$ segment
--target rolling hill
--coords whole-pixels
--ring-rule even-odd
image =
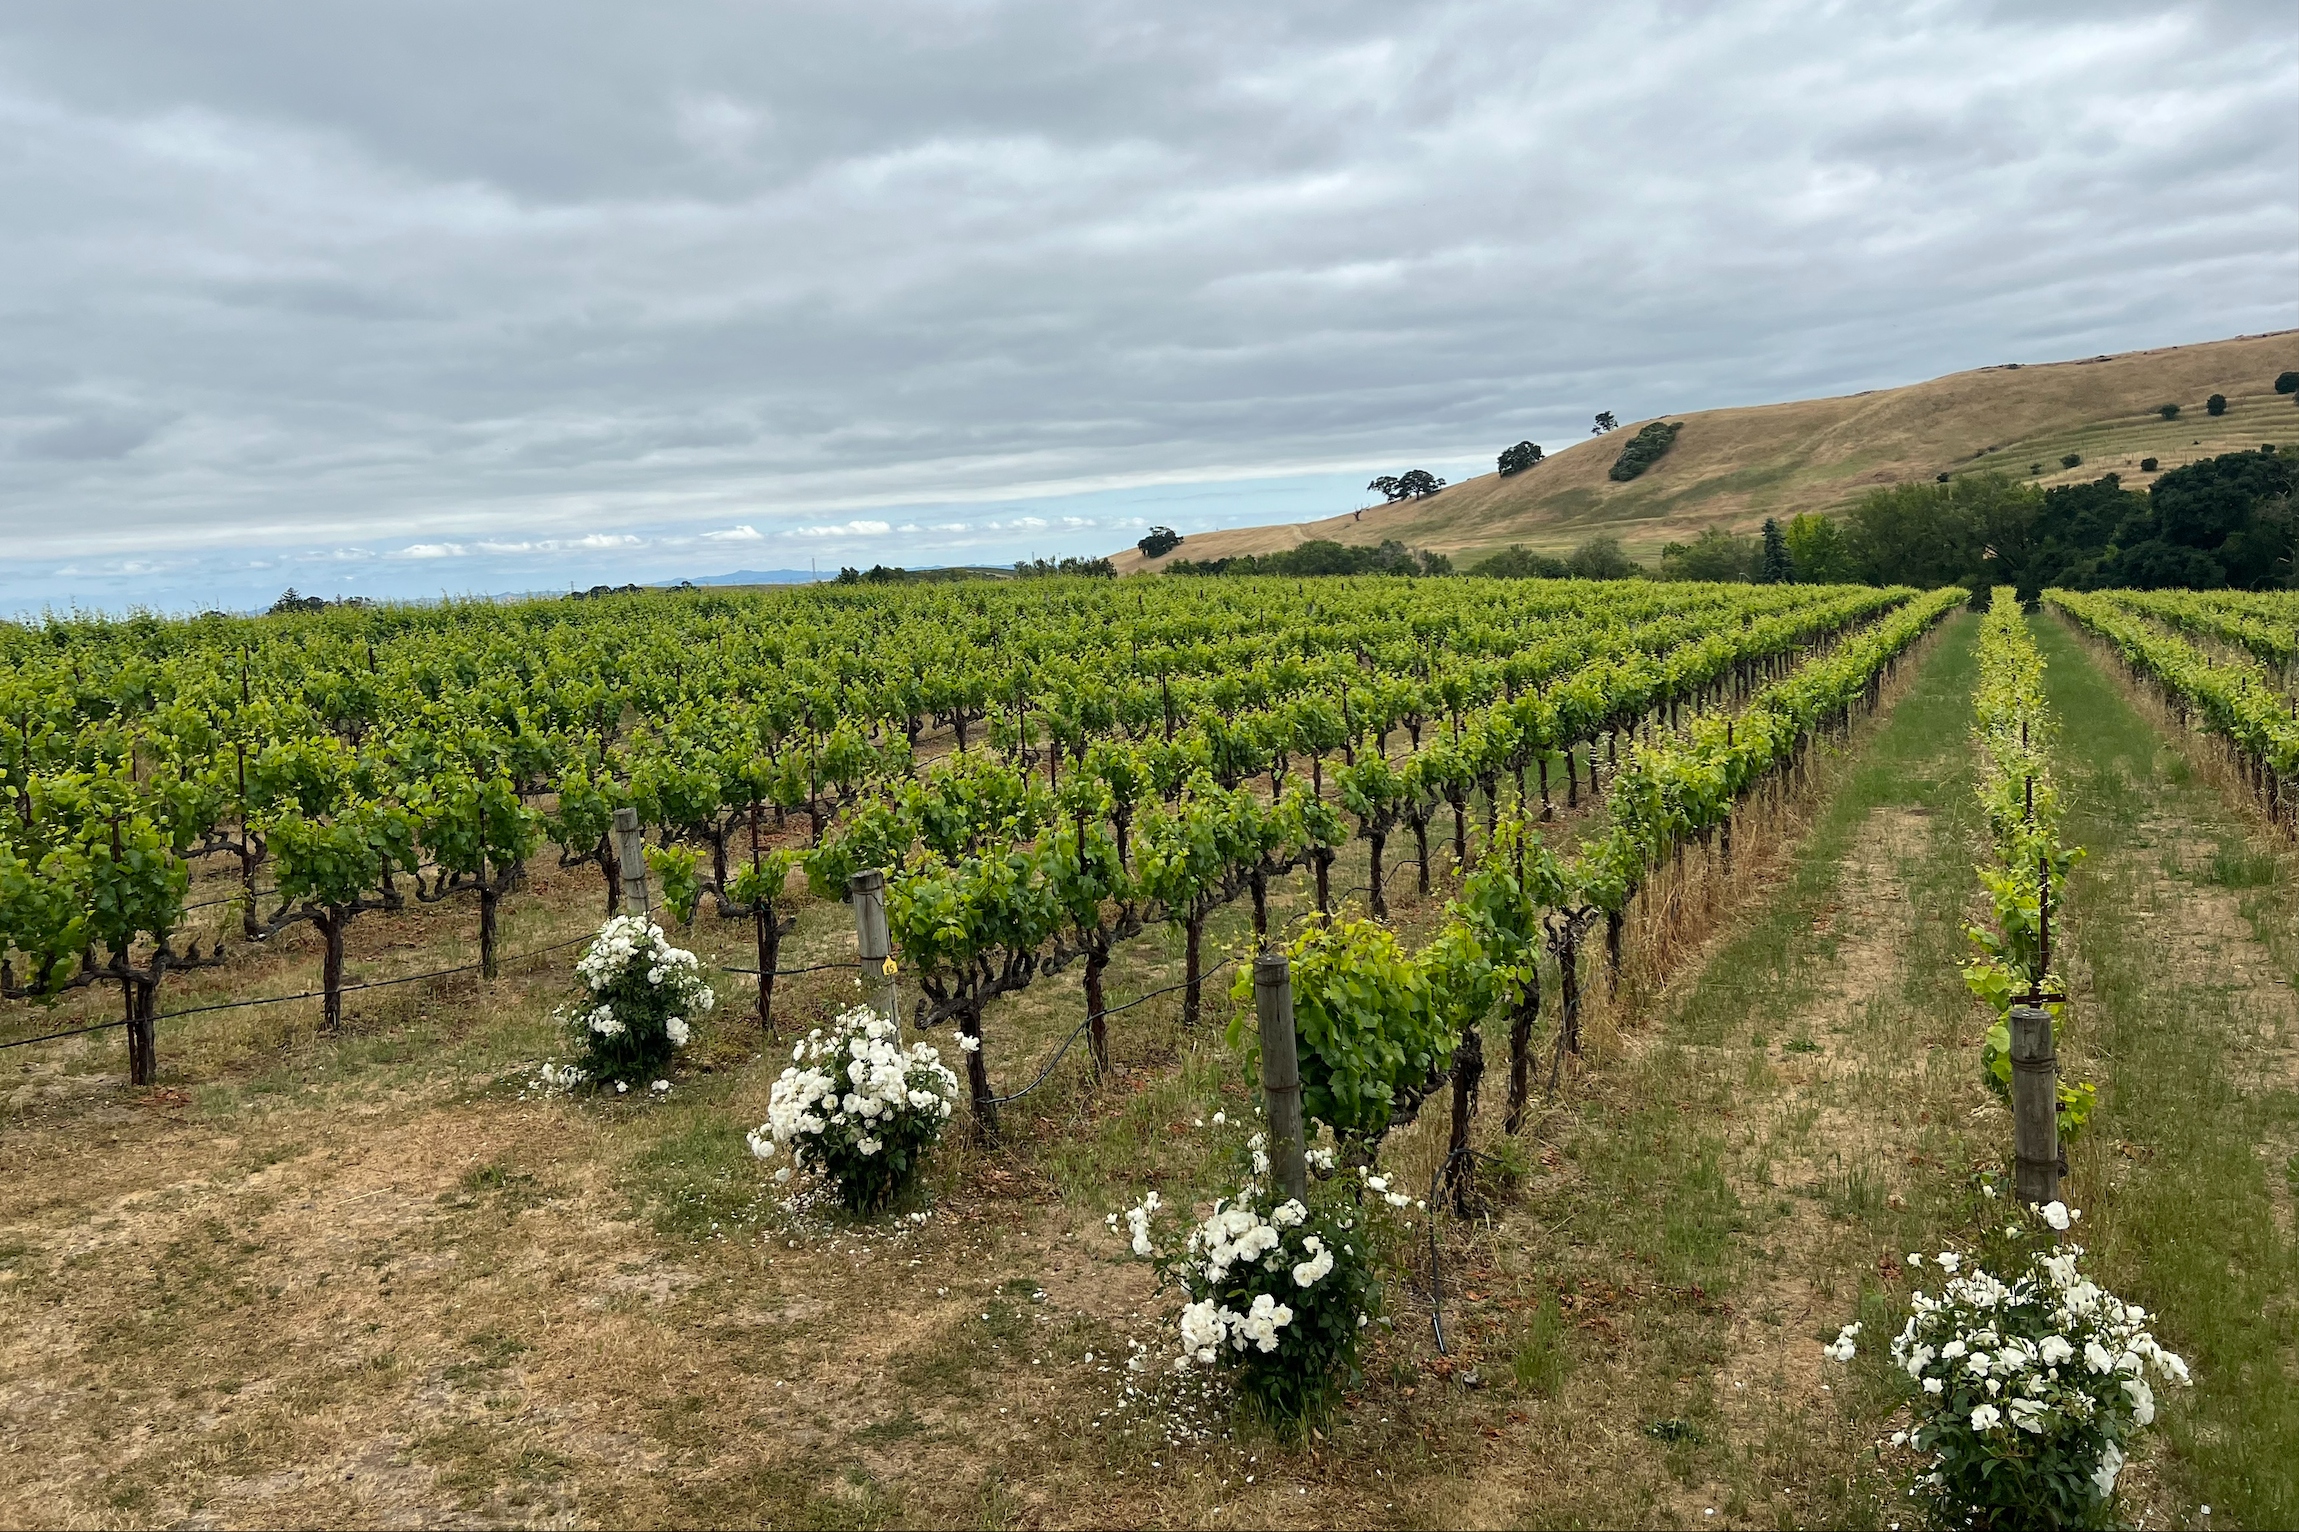
[[[2157,457],[2160,471],[2224,451],[2299,438],[2294,398],[2271,391],[2277,373],[2299,367],[2299,330],[2046,364],[2004,364],[1857,395],[1655,417],[1683,423],[1672,449],[1643,475],[1627,483],[1612,483],[1607,472],[1642,421],[1624,422],[1620,432],[1583,441],[1510,478],[1483,474],[1420,501],[1347,512],[1325,520],[1193,534],[1166,560],[1146,560],[1132,547],[1112,557],[1120,572],[1158,568],[1175,557],[1205,559],[1282,550],[1316,538],[1369,544],[1390,538],[1454,555],[1457,561],[1513,543],[1559,554],[1596,535],[1618,536],[1632,556],[1651,562],[1665,542],[1687,540],[1708,524],[1747,531],[1769,516],[1838,510],[1874,486],[1996,469],[2052,485],[2119,471],[2132,488],[2151,482],[2140,459]],[[2228,397],[2227,413],[2208,417],[2204,402],[2214,391]],[[2183,406],[2175,421],[2157,413],[2166,402]],[[2083,459],[2075,469],[2060,466],[2070,453]]]

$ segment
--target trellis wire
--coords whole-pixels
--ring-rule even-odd
[[[777,969],[770,972],[772,977],[790,977],[835,970],[855,970],[858,966],[857,960],[847,960],[789,969]],[[721,972],[751,976],[761,976],[760,969],[720,964]]]
[[[1031,1083],[1020,1090],[1007,1095],[987,1098],[987,1104],[1000,1105],[1021,1099],[1041,1086],[1069,1049],[1088,1028],[1097,1015],[1104,1018],[1132,1008],[1159,996],[1187,987],[1189,982],[1185,980],[1146,993],[1121,1005],[1090,1013],[1065,1039]],[[1240,960],[1233,955],[1218,962],[1199,975],[1199,983]]]
[[[154,1022],[220,1011],[324,998],[326,990],[309,990],[295,994],[220,1002],[157,1013],[150,1019]],[[472,962],[450,968],[344,985],[336,991],[339,995],[445,977],[482,968],[483,962]],[[35,1037],[0,1042],[0,1050],[99,1032],[130,1024],[123,1019]],[[521,962],[570,947],[591,939],[588,933],[499,960],[499,965]]]

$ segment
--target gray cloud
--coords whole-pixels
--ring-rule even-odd
[[[1874,386],[1983,363],[2200,339],[2299,323],[2299,35],[2284,9],[2254,5],[1736,4],[1730,6],[834,4],[673,9],[507,2],[316,10],[269,3],[146,8],[132,29],[82,5],[16,5],[0,21],[0,195],[12,212],[0,241],[0,531],[21,555],[119,571],[132,554],[370,547],[382,561],[536,580],[610,545],[679,573],[730,553],[983,557],[1110,544],[1144,504],[1017,506],[1028,495],[1168,487],[1185,510],[1210,480],[1355,479],[1409,460],[1471,465],[1517,437],[1571,438],[1598,407],[1636,414]]]

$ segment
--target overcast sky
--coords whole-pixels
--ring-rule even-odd
[[[838,564],[967,562],[1122,546],[1151,520],[1192,528],[1329,514],[1357,505],[1365,478],[1419,464],[1460,477],[1520,437],[1565,446],[1600,408],[1631,417],[1908,382],[1963,367],[2208,339],[2299,324],[2299,10],[2288,0],[2227,4],[1343,4],[598,4],[18,3],[0,11],[0,604],[248,605],[280,589],[423,595]]]

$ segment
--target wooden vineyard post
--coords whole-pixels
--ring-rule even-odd
[[[1282,953],[1264,953],[1254,960],[1254,989],[1261,1047],[1261,1071],[1264,1106],[1269,1128],[1269,1152],[1275,1179],[1287,1198],[1306,1199],[1306,1168],[1300,1082],[1288,957]]]
[[[2040,1006],[2018,1005],[2010,1010],[2009,1023],[2015,1129],[2015,1190],[2022,1205],[2047,1203],[2057,1200],[2058,1163],[2056,1058],[2049,1012]]]
[[[861,981],[864,992],[882,996],[875,1004],[883,1016],[900,1027],[891,955],[891,944],[884,903],[885,876],[881,870],[869,869],[852,874],[849,884],[856,925]]]
[[[643,840],[634,807],[622,806],[613,811],[613,832],[619,864],[623,899],[638,914],[651,917],[652,910]]]

